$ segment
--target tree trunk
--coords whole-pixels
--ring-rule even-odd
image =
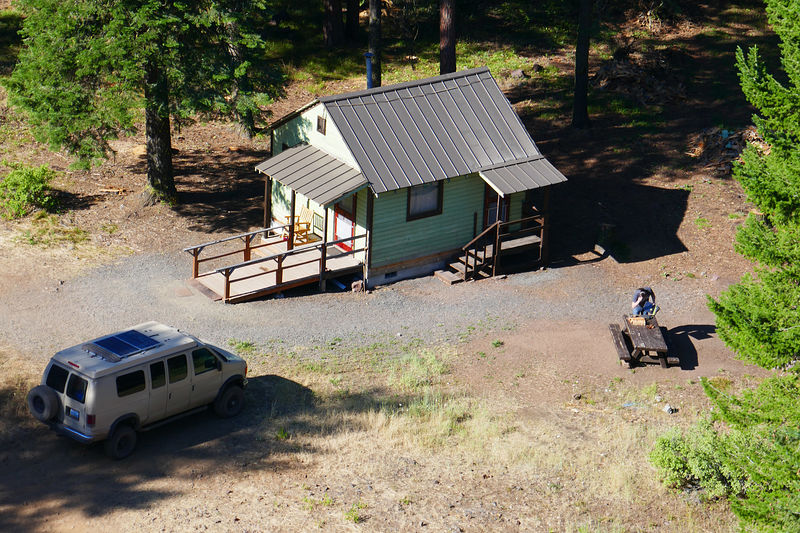
[[[166,75],[156,64],[149,63],[146,68],[145,101],[147,172],[147,183],[153,195],[161,200],[174,201],[176,197],[176,189],[174,183],[172,160],[169,103],[169,90]]]
[[[355,42],[358,38],[359,22],[360,4],[359,0],[346,0],[346,28],[345,26],[346,39],[351,42]]]
[[[324,9],[323,38],[326,47],[331,48],[342,45],[343,40],[344,30],[342,14],[342,7],[341,0],[323,0]]]
[[[590,124],[588,113],[588,59],[592,9],[593,0],[579,0],[578,36],[577,40],[575,62],[575,87],[572,125],[576,128],[588,128]]]
[[[440,74],[444,74],[451,73],[456,71],[456,38],[454,20],[454,0],[440,0]]]
[[[369,0],[369,52],[373,53],[372,64],[372,86],[377,87],[381,86],[381,12],[382,4],[381,0]]]

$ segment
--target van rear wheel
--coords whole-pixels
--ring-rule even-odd
[[[116,427],[114,431],[105,442],[105,450],[107,455],[112,459],[119,460],[129,456],[135,449],[137,441],[137,433],[129,424],[121,424]]]
[[[223,418],[227,418],[235,416],[242,410],[244,402],[244,391],[239,385],[231,385],[225,389],[219,397],[215,401],[213,405],[214,411],[217,415]]]

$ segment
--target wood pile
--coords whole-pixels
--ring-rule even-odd
[[[704,129],[690,139],[690,148],[686,153],[691,157],[699,159],[699,163],[702,168],[709,168],[720,174],[731,174],[734,162],[741,161],[741,153],[748,144],[754,144],[761,152],[769,153],[769,147],[760,136],[753,125],[738,131],[727,130],[716,127]]]
[[[654,105],[683,101],[686,97],[685,85],[670,71],[669,62],[666,58],[659,56],[648,58],[637,58],[631,56],[620,59],[612,59],[604,63],[593,76],[591,83],[594,88],[625,94],[636,100],[642,105]]]

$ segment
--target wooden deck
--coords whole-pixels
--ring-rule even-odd
[[[324,275],[320,272],[322,261],[322,243],[315,243],[296,247],[290,253],[286,242],[276,242],[254,250],[252,260],[201,274],[193,280],[203,293],[216,300],[222,300],[228,303],[235,303],[254,299],[306,284],[318,283],[322,280],[360,271],[363,267],[362,263],[336,245],[328,244]],[[226,273],[229,281],[229,291],[226,299]]]

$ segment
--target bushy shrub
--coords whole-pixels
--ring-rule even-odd
[[[30,167],[19,164],[4,162],[4,164],[12,169],[9,173],[0,183],[0,213],[4,218],[11,219],[23,217],[35,209],[53,210],[57,203],[50,188],[50,183],[55,176],[55,172],[46,165],[38,167]]]
[[[664,482],[670,486],[681,488],[692,486],[702,488],[708,497],[728,497],[733,510],[744,524],[766,531],[800,531],[800,404],[797,400],[800,395],[799,376],[792,374],[766,378],[759,387],[735,396],[715,388],[709,381],[703,380],[704,389],[716,407],[711,415],[683,433],[675,427],[659,438],[650,456],[651,462],[657,467]]]

